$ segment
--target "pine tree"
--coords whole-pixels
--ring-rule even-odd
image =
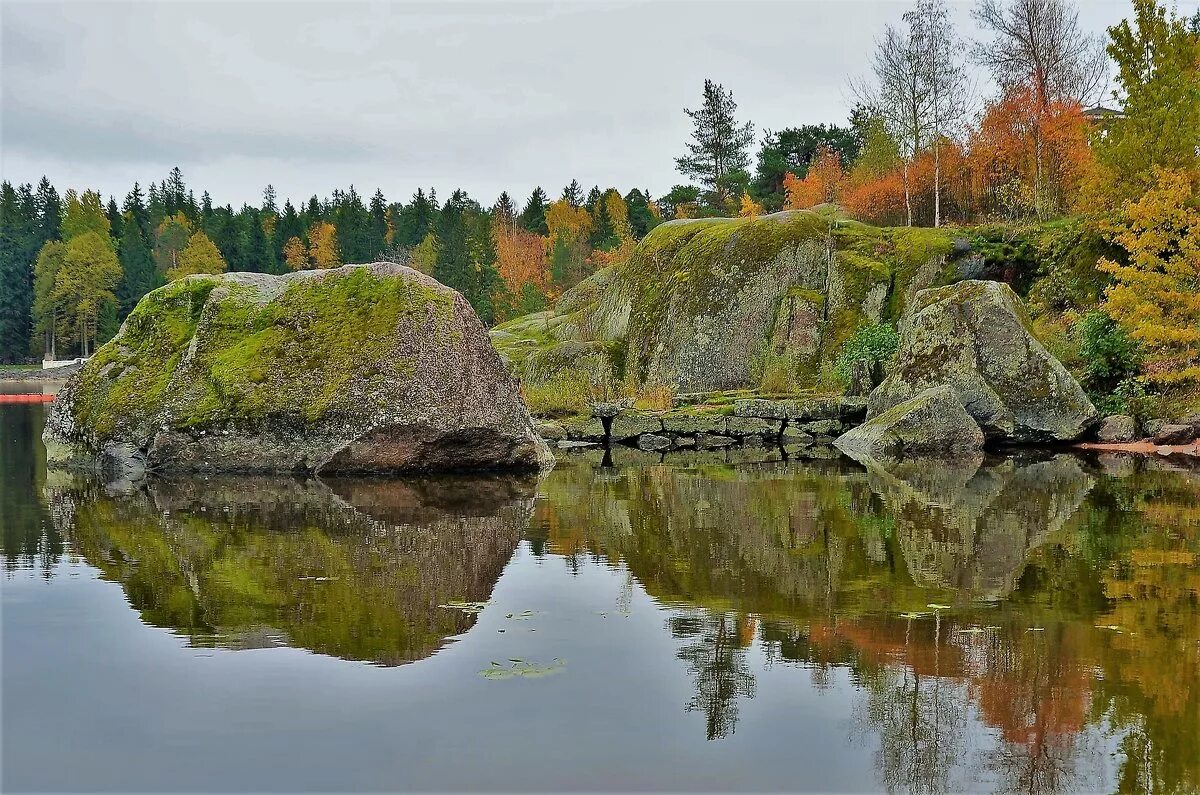
[[[272,184],[268,184],[264,190],[263,197],[262,211],[273,214],[278,214],[278,210],[276,202],[277,197],[276,192]]]
[[[421,244],[435,227],[437,222],[438,210],[436,205],[422,189],[418,188],[412,199],[411,203],[401,209],[395,237],[395,241],[400,245],[412,248]]]
[[[389,227],[387,202],[381,190],[377,189],[369,204],[370,221],[368,238],[370,251],[369,259],[374,260],[379,258],[389,244]]]
[[[38,218],[38,237],[39,245],[51,240],[58,239],[61,233],[62,211],[62,205],[58,193],[47,178],[43,176],[39,183],[36,198],[36,203]]]
[[[247,270],[272,274],[278,274],[284,272],[275,254],[274,249],[264,230],[262,213],[248,206],[243,208],[238,220],[241,227],[243,250],[245,259],[243,263]]]
[[[750,165],[747,149],[753,141],[753,124],[739,125],[735,117],[737,105],[731,93],[721,85],[705,79],[702,106],[696,110],[684,109],[693,123],[692,141],[687,143],[688,154],[676,159],[677,168],[681,173],[698,181],[709,190],[711,205],[720,208],[731,195],[727,179],[736,172],[743,171]]]
[[[115,239],[119,239],[122,231],[122,216],[114,197],[110,196],[105,212],[110,224],[111,236]]]
[[[273,246],[277,255],[277,259],[282,262],[284,258],[284,246],[293,238],[303,238],[305,228],[302,220],[291,202],[286,200],[283,211],[275,227],[273,238]]]
[[[144,239],[149,240],[155,228],[150,225],[148,212],[143,200],[143,195],[139,185],[136,181],[133,187],[124,200],[122,207],[123,213],[131,217],[141,229]]]

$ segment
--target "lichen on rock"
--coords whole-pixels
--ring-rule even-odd
[[[871,393],[868,419],[874,418],[934,386],[951,386],[961,404],[991,439],[1019,443],[1043,443],[1075,440],[1087,433],[1098,420],[1098,413],[1072,374],[1032,336],[1023,303],[1007,284],[988,281],[967,281],[918,293],[901,324],[898,356],[886,380]]]
[[[243,273],[188,277],[147,294],[127,319],[118,334],[69,382],[53,406],[44,436],[52,463],[87,462],[115,444],[136,450],[150,468],[187,471],[322,472],[392,472],[541,467],[553,460],[537,435],[516,386],[471,307],[459,294],[415,270],[386,262],[277,276]]]

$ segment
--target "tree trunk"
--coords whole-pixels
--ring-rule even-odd
[[[935,170],[934,177],[934,227],[940,227],[941,218],[940,205],[940,141],[935,137],[934,144],[934,158]]]
[[[913,214],[909,176],[909,164],[906,159],[903,164],[902,172],[903,178],[906,206],[907,226],[911,227],[913,224]]]

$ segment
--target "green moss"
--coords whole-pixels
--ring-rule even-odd
[[[79,420],[102,438],[112,436],[121,422],[137,429],[177,395],[187,411],[170,419],[178,427],[200,427],[222,418],[253,423],[269,417],[288,416],[312,422],[339,408],[349,382],[355,379],[381,380],[408,375],[412,364],[392,359],[390,341],[403,317],[416,324],[427,318],[449,334],[454,308],[451,296],[401,278],[378,278],[365,268],[347,274],[299,280],[272,300],[265,300],[256,287],[213,279],[185,279],[149,294],[131,314],[123,335],[102,349],[86,371],[88,400],[80,406]],[[210,301],[210,292],[221,287],[220,299]]]

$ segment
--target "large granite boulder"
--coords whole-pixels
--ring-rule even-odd
[[[119,464],[180,471],[360,473],[494,469],[533,469],[550,465],[553,456],[537,435],[516,387],[471,306],[459,294],[415,270],[388,262],[276,276],[242,273],[188,277],[150,293],[138,304],[118,333],[68,383],[52,407],[44,435],[50,462],[60,464],[109,459]]]
[[[934,386],[949,385],[988,438],[1020,443],[1039,443],[1075,440],[1090,430],[1099,418],[1096,410],[1072,375],[1030,334],[1028,318],[1019,298],[1006,284],[988,281],[968,281],[918,293],[904,318],[896,364],[887,378],[870,396],[868,418],[874,418]]]
[[[863,327],[898,318],[912,290],[943,283],[954,274],[952,236],[945,230],[879,229],[848,219],[832,206],[742,218],[677,219],[655,227],[628,255],[566,292],[550,309],[506,322],[491,331],[494,344],[527,386],[553,383],[560,391],[582,381],[629,380],[641,384],[667,385],[683,393],[770,386],[768,393],[817,383],[823,366],[832,363],[847,340]]]
[[[953,389],[946,385],[930,389],[870,419],[839,437],[834,444],[849,455],[887,459],[912,454],[942,454],[954,456],[979,451],[983,446],[984,436],[978,425],[959,402]]]

